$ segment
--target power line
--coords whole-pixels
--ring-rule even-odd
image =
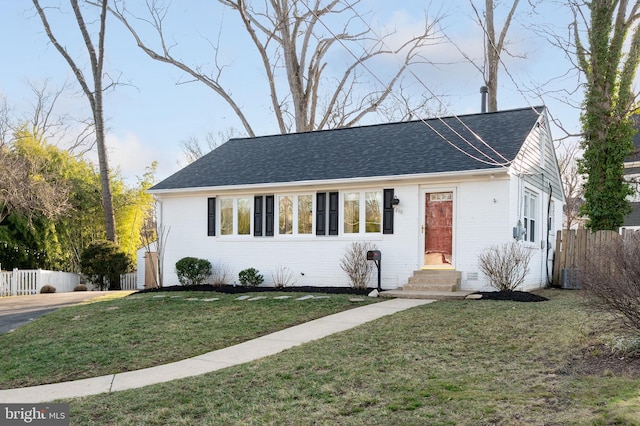
[[[505,161],[499,162],[480,149],[468,140],[455,129],[440,117],[436,118],[468,145],[490,161],[488,161],[466,151],[451,141],[429,123],[422,118],[418,119],[428,127],[442,139],[455,149],[474,160],[488,165],[506,167],[512,162],[498,152],[479,135],[474,131],[456,115],[451,115],[480,142]],[[302,4],[309,10],[322,25],[342,46],[357,61],[361,60],[325,23],[317,13],[307,5],[306,0],[301,0]],[[353,7],[350,3],[345,4],[365,25],[368,29],[377,39],[381,43],[387,47],[391,52],[395,52],[386,43],[383,38],[378,35],[357,11]],[[423,86],[425,90],[447,110],[449,110],[439,97],[432,91],[427,86],[410,68],[409,73]],[[363,61],[359,63],[382,87],[386,86],[381,80]],[[390,90],[391,95],[398,100],[398,96]],[[415,113],[418,111],[412,110],[410,111]]]

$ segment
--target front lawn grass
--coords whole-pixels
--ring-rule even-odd
[[[298,324],[378,300],[369,298],[355,304],[348,300],[354,296],[340,295],[297,301],[305,293],[285,293],[251,294],[246,296],[267,298],[253,301],[237,300],[241,295],[230,295],[213,292],[140,293],[122,299],[105,298],[97,302],[57,310],[0,337],[0,388],[4,389],[65,381],[145,368],[180,360],[229,346]],[[273,299],[278,296],[290,296],[286,299]],[[212,298],[219,298],[214,301],[205,301]]]
[[[552,300],[540,303],[523,303],[499,301],[461,301],[439,302],[407,310],[341,333],[288,350],[274,356],[200,376],[123,392],[71,400],[71,424],[165,425],[196,424],[227,425],[302,425],[581,425],[636,424],[634,414],[640,389],[640,380],[614,374],[592,375],[576,368],[584,346],[597,339],[608,319],[584,310],[577,292],[545,291],[543,295]]]

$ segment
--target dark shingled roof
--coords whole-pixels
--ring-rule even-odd
[[[232,139],[156,185],[150,190],[163,190],[309,181],[451,172],[496,168],[500,166],[480,162],[454,148],[452,144],[472,155],[488,161],[486,157],[468,145],[466,140],[483,153],[500,162],[505,162],[475,137],[465,125],[508,160],[513,160],[536,123],[544,106],[489,113],[406,122],[252,138]]]

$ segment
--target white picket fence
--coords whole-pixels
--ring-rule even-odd
[[[44,285],[50,285],[56,288],[56,292],[71,292],[80,282],[80,274],[55,271],[39,270],[21,270],[15,269],[12,271],[4,271],[0,272],[0,296],[9,296],[37,294]]]
[[[58,271],[38,270],[21,270],[15,269],[12,271],[0,271],[0,297],[38,294],[44,285],[50,285],[56,288],[56,292],[71,292],[80,282],[81,276],[78,274]],[[124,290],[137,290],[136,272],[121,275],[121,288]]]
[[[132,273],[123,274],[121,275],[120,280],[121,289],[124,290],[137,290],[137,273],[135,272],[130,272]]]

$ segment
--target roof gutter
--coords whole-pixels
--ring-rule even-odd
[[[496,168],[461,171],[444,172],[440,173],[414,174],[352,178],[320,180],[314,180],[252,184],[197,187],[179,188],[148,190],[147,193],[158,195],[181,193],[187,193],[210,192],[249,190],[256,191],[263,191],[274,188],[280,188],[327,185],[332,185],[336,186],[348,184],[360,184],[378,182],[392,182],[415,181],[430,179],[457,177],[462,177],[487,176],[501,174],[507,174],[508,170],[503,167],[496,167]]]

